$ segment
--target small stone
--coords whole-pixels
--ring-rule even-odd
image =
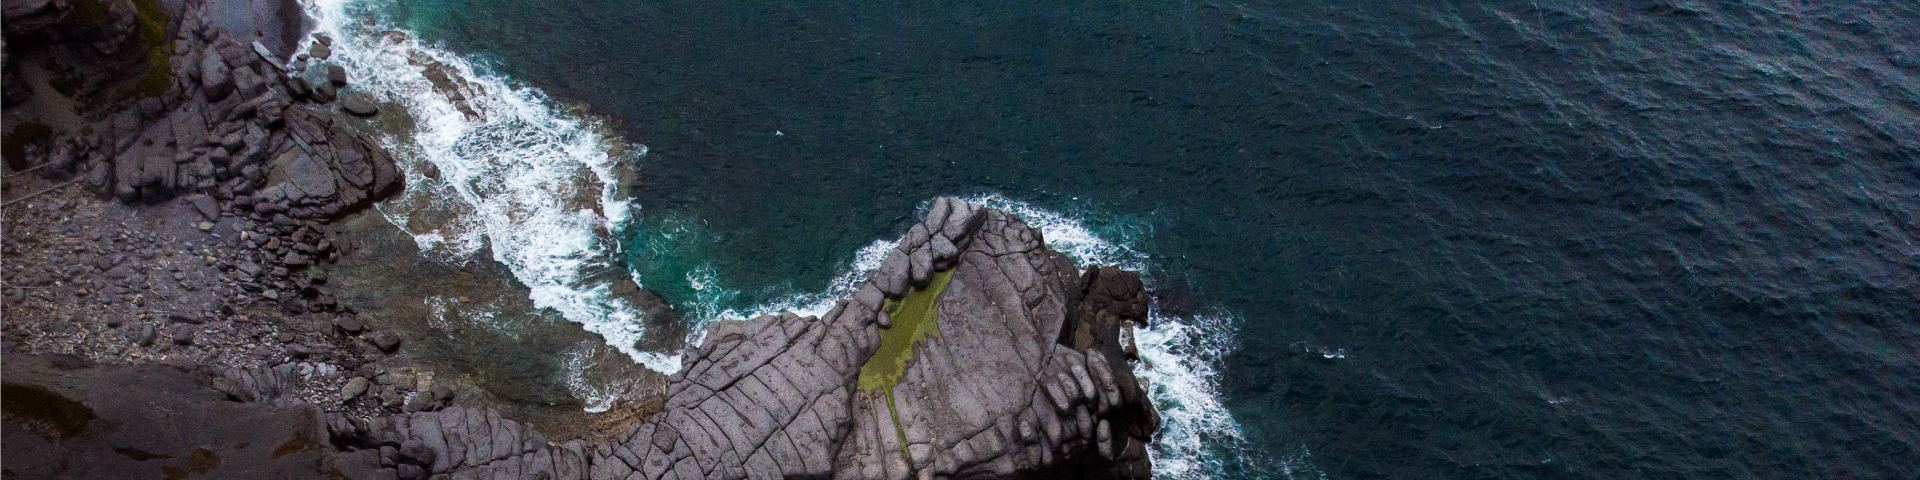
[[[402,343],[400,338],[395,334],[389,331],[381,331],[372,335],[370,339],[374,346],[383,352],[391,353],[397,350]]]
[[[195,335],[197,332],[196,326],[189,324],[176,324],[169,328],[173,343],[184,346],[193,344]]]
[[[343,315],[335,319],[333,324],[335,328],[350,335],[357,335],[364,330],[364,324],[356,317]]]
[[[342,404],[351,401],[368,391],[369,383],[365,377],[354,377],[347,382],[341,389],[340,393]]]
[[[203,319],[198,315],[193,312],[179,311],[174,312],[169,312],[166,316],[169,321],[176,323],[195,324],[199,324],[203,323]]]
[[[196,224],[196,226],[199,230],[203,232],[211,232],[216,224],[210,221],[201,221]]]
[[[136,344],[142,346],[151,346],[157,336],[157,330],[152,324],[141,324],[130,329],[127,334],[127,339]]]

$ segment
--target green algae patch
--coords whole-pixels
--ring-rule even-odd
[[[173,82],[171,55],[173,43],[168,37],[167,31],[168,17],[166,11],[158,0],[135,0],[138,40],[147,53],[147,64],[135,84],[133,93],[141,97],[158,97],[166,92]]]
[[[882,308],[892,319],[892,325],[879,331],[880,343],[875,352],[861,367],[857,383],[859,389],[884,391],[888,409],[896,431],[901,456],[910,465],[914,462],[907,446],[904,428],[896,409],[893,388],[897,385],[913,355],[914,348],[930,335],[938,335],[938,301],[952,277],[953,269],[935,272],[926,286],[912,289],[900,299],[886,301]]]
[[[951,279],[953,269],[936,272],[926,286],[913,289],[898,301],[890,301],[882,308],[892,317],[892,325],[879,331],[880,343],[873,355],[861,366],[857,385],[863,390],[884,389],[890,391],[904,374],[906,366],[913,356],[913,348],[930,335],[937,335],[938,300]]]

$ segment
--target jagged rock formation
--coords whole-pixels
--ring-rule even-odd
[[[295,362],[331,363],[351,374],[375,360],[400,356],[394,332],[372,329],[341,305],[323,266],[352,248],[328,223],[400,191],[403,180],[390,157],[364,134],[370,124],[311,94],[316,77],[331,91],[349,80],[293,58],[294,41],[301,37],[299,3],[270,0],[208,2],[197,0],[9,0],[4,3],[5,186],[9,234],[0,244],[5,272],[9,347],[34,353],[63,352],[98,360],[116,357],[190,359],[216,366],[287,366]],[[382,386],[347,408],[399,413],[407,388]],[[300,396],[316,400],[323,396],[310,387]]]
[[[314,77],[330,91],[347,83],[344,73],[306,64],[305,58],[283,65],[292,48],[291,40],[275,41],[277,51],[234,31],[275,33],[260,38],[278,39],[299,28],[297,4],[260,2],[226,5],[174,0],[60,0],[6,2],[6,56],[9,87],[8,105],[25,102],[7,115],[8,168],[63,182],[51,190],[78,184],[128,204],[151,205],[179,199],[199,214],[199,229],[259,251],[258,260],[233,264],[234,273],[271,300],[285,292],[317,300],[299,310],[328,311],[336,306],[303,271],[333,255],[336,246],[323,224],[397,193],[405,182],[388,153],[347,122],[348,115],[330,106],[331,97],[314,96]],[[51,85],[53,92],[12,95],[33,90],[24,83]]]
[[[12,169],[33,168],[54,179],[77,175],[102,193],[127,202],[155,203],[191,193],[204,193],[267,221],[280,214],[299,220],[328,220],[398,192],[403,180],[383,150],[336,120],[343,115],[326,105],[332,96],[314,97],[311,77],[325,76],[326,92],[346,84],[343,74],[280,64],[284,55],[216,24],[207,8],[191,2],[167,9],[156,0],[74,0],[6,3],[9,107],[36,96],[26,82],[37,81],[54,86],[62,101],[21,107],[29,114],[9,125]],[[23,129],[44,132],[30,138],[10,135]],[[152,55],[125,55],[133,47],[145,48]],[[129,86],[124,71],[140,78]],[[107,108],[130,103],[134,108]],[[75,53],[84,44],[94,48]]]
[[[482,408],[444,408],[453,398],[439,387],[405,394],[383,375],[357,372],[329,398],[342,404],[360,399],[360,410],[323,414],[311,402],[314,381],[337,381],[346,373],[325,363],[282,363],[274,367],[224,369],[194,389],[184,374],[149,365],[165,386],[145,390],[155,403],[192,402],[192,419],[214,422],[238,412],[257,424],[211,428],[291,435],[271,455],[237,444],[211,450],[177,443],[211,436],[165,437],[145,433],[181,428],[177,418],[144,417],[101,377],[37,378],[55,412],[90,406],[113,427],[79,441],[55,432],[43,442],[4,442],[36,459],[84,442],[86,450],[25,472],[108,478],[142,476],[160,458],[121,451],[124,441],[185,456],[170,468],[213,477],[660,479],[665,478],[1146,478],[1151,471],[1146,452],[1159,421],[1131,367],[1131,327],[1146,322],[1146,296],[1136,274],[1098,267],[1083,272],[1016,217],[941,197],[858,291],[820,318],[787,314],[714,325],[671,381],[662,410],[609,443],[551,442],[532,429]],[[292,359],[390,354],[400,347],[392,332],[363,333],[364,325],[334,303],[325,275],[309,268],[343,249],[324,225],[402,188],[392,162],[331,106],[348,80],[341,70],[279,65],[288,53],[244,39],[232,29],[284,32],[284,25],[246,26],[253,14],[211,17],[202,2],[175,0],[25,0],[5,2],[5,103],[33,115],[8,115],[7,168],[91,191],[140,208],[178,200],[201,232],[242,254],[204,261],[222,282],[174,270],[174,281],[206,283],[213,293],[271,299],[290,318],[301,315],[338,349],[288,348]],[[233,331],[232,311],[182,312],[165,334],[182,349],[201,332]],[[379,107],[357,102],[339,107],[354,115],[377,115]],[[155,344],[156,328],[142,322],[135,344]],[[108,293],[130,293],[146,282],[127,279]],[[323,38],[309,52],[320,59],[332,54]],[[135,270],[115,256],[100,269]],[[623,285],[619,295],[643,295]]]
[[[1136,274],[1097,267],[1082,275],[1066,256],[1047,249],[1038,232],[1008,214],[941,197],[864,287],[821,319],[787,314],[714,325],[701,346],[688,352],[685,370],[674,376],[664,410],[611,444],[547,443],[539,434],[489,412],[459,408],[364,421],[338,417],[328,420],[330,439],[368,472],[414,478],[445,474],[458,478],[656,479],[669,478],[1147,478],[1151,471],[1146,449],[1159,422],[1128,362],[1130,323],[1144,322],[1146,297]],[[886,346],[881,324],[914,295],[934,292],[936,332],[903,347],[913,352],[893,378],[870,389],[862,371]]]

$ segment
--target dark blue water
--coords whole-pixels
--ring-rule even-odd
[[[822,286],[860,246],[897,233],[917,205],[934,195],[996,193],[1078,216],[1098,230],[1127,228],[1151,262],[1162,311],[1225,310],[1240,320],[1221,374],[1223,396],[1257,455],[1228,454],[1216,473],[1232,477],[1425,478],[1920,478],[1920,54],[1920,3],[1908,1],[1528,2],[850,2],[440,0],[411,2],[395,12],[427,39],[488,60],[494,69],[614,119],[618,134],[649,147],[633,197],[644,208],[629,241],[661,247],[625,259],[647,278],[666,278],[702,269],[737,289],[740,306]],[[696,289],[658,283],[670,300],[689,306]],[[663,241],[659,231],[698,231],[698,241]]]

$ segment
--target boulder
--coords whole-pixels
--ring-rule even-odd
[[[353,377],[344,384],[339,393],[341,402],[345,403],[353,400],[366,392],[369,387],[369,383],[367,379],[363,377]]]
[[[235,90],[235,84],[229,67],[221,56],[215,51],[207,51],[202,57],[199,65],[200,79],[202,86],[202,92],[208,102],[216,102],[225,98]]]
[[[193,194],[182,198],[184,202],[203,218],[208,221],[219,221],[221,214],[217,201],[205,194]]]
[[[237,68],[231,70],[234,86],[237,92],[245,98],[254,99],[266,92],[267,88],[264,79],[251,68]]]
[[[347,75],[343,67],[336,65],[327,65],[325,69],[325,75],[329,83],[336,87],[343,87],[347,85],[348,81]]]
[[[168,328],[169,333],[172,338],[173,343],[184,346],[191,345],[194,343],[198,327],[192,324],[181,323],[172,325]]]
[[[361,117],[371,117],[377,115],[379,112],[378,106],[368,99],[361,95],[349,95],[341,99],[340,104],[342,110],[350,114]]]
[[[377,348],[383,352],[392,353],[398,350],[402,342],[399,336],[390,331],[382,330],[372,335],[368,340]]]
[[[906,253],[895,248],[888,256],[881,265],[872,275],[872,282],[884,294],[889,297],[896,298],[905,293],[911,279],[910,262]]]
[[[351,335],[358,335],[364,330],[364,323],[356,317],[351,315],[343,315],[336,318],[333,323],[334,327],[343,333]]]

